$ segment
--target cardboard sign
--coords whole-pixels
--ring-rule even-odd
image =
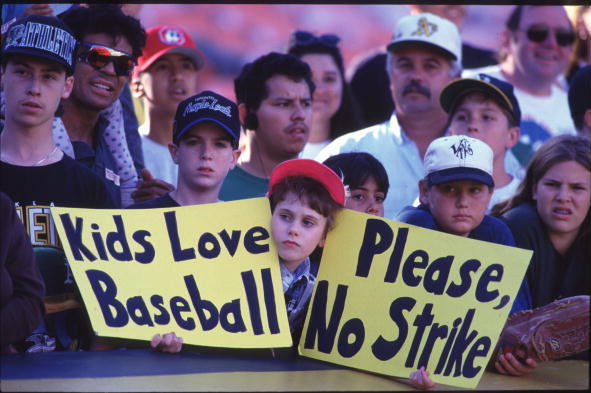
[[[532,251],[464,238],[379,218],[345,209],[339,214],[335,228],[328,235],[319,272],[299,346],[300,354],[321,360],[393,376],[408,378],[409,373],[424,365],[435,382],[470,388],[476,387],[490,358],[524,276]]]
[[[109,210],[52,208],[52,214],[77,284],[89,314],[93,329],[101,336],[150,340],[154,334],[174,331],[189,344],[219,347],[254,348],[290,346],[292,342],[284,303],[277,252],[270,235],[271,216],[267,197],[247,200],[176,208],[134,210]]]

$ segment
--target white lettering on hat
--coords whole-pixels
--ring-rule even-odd
[[[185,36],[183,32],[173,27],[165,27],[159,31],[159,38],[162,43],[169,45],[182,45],[186,42]]]
[[[75,38],[67,32],[55,26],[33,22],[27,22],[26,25],[18,25],[13,27],[9,32],[6,43],[5,48],[14,47],[22,47],[43,50],[51,53],[63,59],[67,64],[72,65],[72,55],[76,42]]]
[[[462,138],[457,145],[455,144],[454,144],[449,148],[453,150],[455,156],[459,158],[459,159],[463,159],[467,157],[467,155],[473,155],[473,150],[470,145],[470,144],[467,139]]]
[[[417,26],[418,26],[416,30],[410,35],[415,36],[419,36],[426,35],[424,36],[429,37],[433,34],[438,31],[438,26],[434,23],[428,21],[426,17],[421,17],[418,21]]]
[[[204,97],[198,97],[193,103],[189,103],[185,108],[183,115],[184,117],[189,113],[197,112],[202,109],[206,109],[214,111],[218,111],[222,113],[228,117],[231,117],[231,105],[225,106],[216,103],[218,100],[212,96],[206,96]]]

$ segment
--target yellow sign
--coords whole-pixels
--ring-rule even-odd
[[[108,210],[52,208],[52,213],[71,268],[89,314],[93,328],[100,336],[150,340],[154,334],[175,331],[188,344],[219,347],[256,348],[290,346],[292,342],[284,303],[277,252],[270,235],[270,210],[267,197],[247,200],[176,208],[133,210]]]
[[[531,257],[532,251],[464,238],[379,218],[348,210],[340,213],[334,230],[328,235],[319,272],[299,346],[300,354],[325,361],[388,375],[408,378],[410,373],[424,364],[434,382],[463,387],[475,388],[486,367],[508,315]]]

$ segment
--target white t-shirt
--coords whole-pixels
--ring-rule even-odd
[[[495,187],[493,194],[489,203],[487,212],[488,214],[494,205],[513,196],[517,188],[522,181],[518,178],[514,176],[511,182],[504,186],[499,188]]]
[[[146,135],[141,135],[143,155],[145,167],[150,171],[154,178],[163,180],[171,184],[176,187],[177,183],[177,178],[178,166],[173,161],[167,146],[155,142]]]
[[[300,158],[314,159],[319,152],[331,142],[330,140],[325,140],[327,141],[319,142],[308,142],[300,154]]]

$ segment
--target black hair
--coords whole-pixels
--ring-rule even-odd
[[[267,80],[276,75],[283,75],[297,82],[302,81],[306,82],[312,95],[315,87],[312,78],[310,67],[294,55],[272,52],[258,58],[253,62],[246,64],[242,69],[240,74],[234,81],[235,94],[238,104],[244,103],[249,111],[255,111],[259,108],[261,103],[268,95],[267,85],[266,84]]]
[[[337,112],[332,116],[330,124],[330,138],[334,139],[348,132],[357,130],[361,128],[361,117],[358,105],[355,100],[350,87],[345,78],[344,62],[340,51],[337,46],[330,46],[319,43],[308,45],[297,45],[295,44],[288,48],[288,53],[296,56],[300,59],[303,55],[310,54],[327,54],[331,56],[338,68],[343,88],[342,91],[342,98]]]
[[[72,8],[59,16],[69,27],[79,42],[83,42],[83,37],[89,34],[105,33],[113,37],[122,36],[128,40],[132,48],[132,55],[136,58],[141,55],[146,42],[146,33],[139,20],[122,12],[120,4],[91,4],[87,7],[81,6]]]
[[[386,196],[389,189],[389,181],[387,173],[381,162],[372,155],[364,152],[349,152],[347,153],[342,153],[329,157],[322,163],[330,168],[342,178],[344,184],[350,189],[359,189],[371,176],[375,181],[379,190]]]
[[[513,9],[509,17],[506,22],[506,28],[511,31],[516,31],[519,27],[519,25],[524,6],[522,5],[518,5],[513,8]]]

